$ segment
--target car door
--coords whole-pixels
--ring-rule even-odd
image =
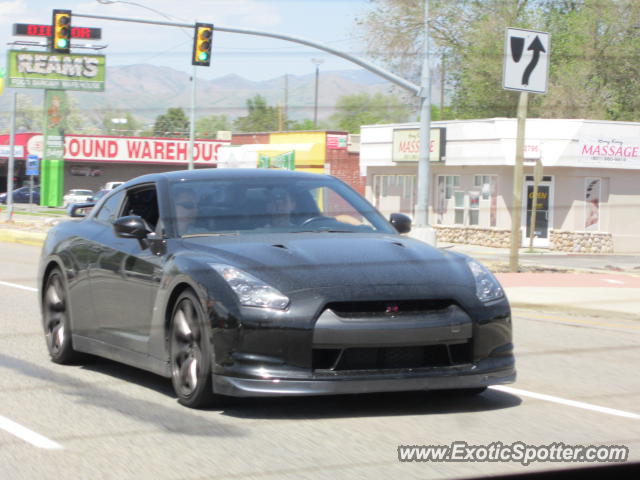
[[[97,262],[92,271],[91,278],[93,300],[102,338],[109,343],[141,353],[146,353],[155,296],[162,274],[162,257],[154,254],[147,243],[134,239],[117,237],[111,223],[97,239],[101,251]],[[141,216],[153,230],[157,227],[159,215],[156,188],[155,184],[143,184],[123,191],[124,199],[117,216],[132,215]]]

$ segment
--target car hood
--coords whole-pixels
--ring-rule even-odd
[[[392,235],[341,233],[300,233],[280,235],[262,235],[258,238],[251,235],[231,237],[194,237],[182,240],[191,251],[206,255],[206,261],[230,264],[248,272],[287,293],[298,290],[346,286],[369,287],[378,289],[385,286],[428,286],[439,289],[444,285],[471,286],[473,281],[463,256],[439,250],[417,240]]]

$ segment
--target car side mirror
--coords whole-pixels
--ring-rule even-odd
[[[399,213],[392,213],[390,216],[390,222],[394,227],[399,234],[403,234],[407,233],[411,231],[411,224],[412,222],[409,216]]]
[[[125,216],[117,219],[113,224],[114,231],[118,237],[125,238],[134,238],[140,240],[145,239],[149,233],[152,233],[147,224],[140,216]]]
[[[80,203],[72,204],[68,207],[68,213],[70,217],[76,217],[74,218],[84,217],[88,214],[95,205],[95,202],[88,202],[84,203]]]

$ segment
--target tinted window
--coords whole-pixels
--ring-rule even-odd
[[[124,192],[119,192],[113,195],[106,200],[100,209],[95,218],[98,221],[106,223],[113,223],[118,217],[119,209],[122,199],[124,195]]]
[[[209,234],[232,232],[236,234],[276,232],[297,232],[323,230],[353,232],[393,232],[387,221],[359,195],[335,179],[320,177],[316,179],[274,178],[238,179],[183,181],[173,183],[170,188],[170,198],[172,203],[171,218],[176,227],[178,235]]]
[[[159,213],[156,190],[154,186],[145,186],[140,188],[135,188],[127,191],[127,198],[125,203],[125,207],[123,211],[123,215],[134,215],[139,216],[146,221],[151,230],[155,230],[158,221]]]

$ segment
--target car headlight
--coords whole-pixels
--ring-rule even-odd
[[[223,264],[212,264],[208,264],[221,275],[223,279],[227,282],[238,298],[241,304],[246,306],[284,310],[289,304],[289,298],[274,288],[252,275],[237,268]]]
[[[486,303],[500,298],[504,296],[504,292],[498,281],[489,270],[480,263],[472,259],[468,259],[467,263],[475,281],[476,289],[476,294],[479,300]]]

